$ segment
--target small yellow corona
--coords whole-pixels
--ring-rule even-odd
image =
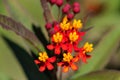
[[[84,48],[85,52],[92,52],[93,48],[93,44],[88,44],[90,43],[86,42],[83,48]]]
[[[73,60],[73,56],[71,55],[72,54],[68,52],[67,55],[65,52],[63,55],[63,60],[64,62],[68,62],[68,64],[71,60],[72,58]]]
[[[73,33],[72,31],[69,35],[69,38],[71,42],[75,42],[78,38],[79,36],[76,32],[75,30]]]
[[[45,61],[49,58],[46,52],[41,53],[40,51],[38,59],[43,62],[47,62]]]
[[[73,24],[73,28],[76,29],[81,29],[82,27],[82,25],[81,20],[78,20],[78,21],[75,19],[74,18]]]
[[[60,43],[62,41],[63,37],[63,35],[61,33],[57,32],[57,33],[53,35],[53,39],[55,43]]]

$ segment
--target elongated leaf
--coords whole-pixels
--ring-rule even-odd
[[[25,8],[24,7],[20,7],[20,4],[16,1],[18,0],[11,0],[13,1],[9,0],[3,0],[3,5],[5,6],[5,10],[6,10],[9,16],[17,21],[21,22],[23,24],[28,28],[30,29],[31,25],[31,18],[29,18],[29,15],[27,11],[23,9]],[[32,18],[32,20],[33,20],[33,19]]]
[[[5,37],[2,38],[7,42],[7,43],[12,50],[17,59],[21,65],[23,69],[26,74],[26,75],[28,78],[28,80],[40,80],[42,78],[44,80],[48,80],[44,73],[40,73],[32,58],[25,50],[18,45],[11,41]]]
[[[11,78],[6,75],[5,75],[1,73],[0,74],[0,80],[13,80]]]
[[[0,14],[0,25],[4,28],[8,30],[10,30],[21,36],[27,40],[35,46],[37,46],[38,43],[39,45],[39,40],[37,38],[34,34],[35,33],[33,33],[26,28],[20,23],[15,21],[9,17],[5,16]]]
[[[111,57],[111,55],[113,55],[114,48],[115,49],[118,45],[118,43],[120,39],[120,30],[119,32],[120,28],[120,27],[114,27],[116,28],[112,29],[112,31],[111,31],[106,35],[104,37],[97,46],[94,51],[92,55],[92,57],[90,60],[89,59],[87,64],[83,64],[77,72],[72,78],[73,79],[80,76],[88,73],[92,71],[98,70],[104,68]]]
[[[88,74],[75,79],[73,80],[120,80],[120,72],[119,71],[111,70],[102,70],[104,71],[99,71],[90,73]]]

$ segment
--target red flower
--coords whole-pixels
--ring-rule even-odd
[[[39,71],[41,72],[45,71],[46,67],[48,70],[51,70],[55,67],[51,64],[54,63],[56,61],[56,57],[54,57],[48,58],[47,53],[45,52],[41,53],[39,53],[39,56],[37,60],[34,60],[35,64],[37,64],[39,67]]]
[[[87,54],[88,52],[92,52],[93,48],[92,49],[93,44],[89,44],[87,41],[83,47],[79,49],[78,57],[80,60],[81,58],[83,62],[86,63],[87,61],[86,60],[92,56]]]
[[[72,52],[72,48],[73,49],[76,51],[78,50],[78,46],[77,48],[79,42],[81,42],[79,41],[83,39],[80,37],[82,36],[86,33],[85,32],[81,32],[73,31],[69,33],[69,37],[68,48],[68,52]]]
[[[88,60],[91,56],[92,55],[88,55],[87,53],[85,53],[83,48],[82,47],[79,51],[78,56],[77,57],[83,61],[81,62],[87,63],[87,58]]]
[[[70,54],[72,53],[66,53],[68,54],[64,53],[63,55],[63,59],[61,63],[60,61],[58,64],[58,66],[62,66],[63,68],[63,72],[67,72],[69,69],[70,66],[72,70],[77,70],[78,69],[77,65],[73,64],[78,61],[78,60],[77,56],[76,58],[72,58],[74,57]]]
[[[60,54],[61,50],[60,51],[61,47],[63,50],[67,50],[67,45],[64,44],[64,35],[62,33],[59,32],[55,33],[52,37],[52,42],[54,43],[47,45],[47,47],[49,50],[53,50],[54,48],[54,53],[56,54]]]

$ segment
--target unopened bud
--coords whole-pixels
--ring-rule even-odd
[[[67,4],[63,7],[62,12],[66,14],[70,11],[71,7],[70,4]]]

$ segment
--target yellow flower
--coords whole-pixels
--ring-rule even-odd
[[[89,44],[87,41],[83,47],[86,53],[87,52],[92,52],[93,48],[93,44]]]
[[[47,62],[45,61],[49,58],[46,52],[41,53],[40,51],[38,59],[43,62]]]
[[[63,37],[63,35],[59,32],[58,32],[54,34],[53,37],[53,41],[56,43],[60,43],[62,41]]]
[[[69,23],[66,15],[63,19],[64,20],[60,23],[60,27],[63,31],[68,30],[69,30],[71,26],[70,25],[70,21]]]
[[[72,58],[73,60],[73,56],[71,55],[72,54],[68,52],[67,55],[65,52],[63,55],[63,60],[64,62],[68,62],[68,64],[71,60]]]
[[[76,32],[75,30],[73,33],[72,31],[69,35],[69,38],[71,42],[75,42],[78,38],[79,36]]]
[[[81,29],[82,27],[82,25],[81,20],[78,20],[78,21],[75,19],[74,18],[73,24],[73,28],[76,29]]]

